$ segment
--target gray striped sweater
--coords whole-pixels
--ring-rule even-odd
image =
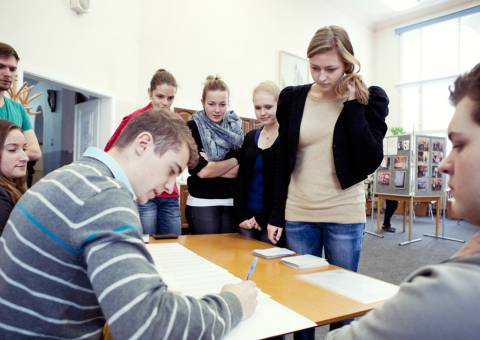
[[[0,240],[0,339],[46,338],[97,339],[101,337],[103,324],[108,321],[114,339],[219,339],[240,321],[242,314],[239,300],[232,293],[223,293],[196,299],[170,292],[153,265],[153,261],[143,244],[140,233],[140,222],[133,196],[125,184],[113,178],[112,172],[105,164],[94,158],[84,157],[80,161],[57,170],[47,176],[29,190],[14,208]]]

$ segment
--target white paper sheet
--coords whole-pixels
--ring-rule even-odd
[[[201,297],[207,294],[218,293],[225,284],[241,282],[242,280],[221,267],[207,260],[179,244],[175,243],[151,244],[146,245],[154,260],[156,267],[163,279],[168,285],[170,290],[196,297]],[[260,339],[287,333],[306,328],[315,327],[315,323],[275,301],[263,292],[259,291],[257,308],[253,316],[242,322],[236,327],[224,339],[230,340],[243,339]]]
[[[387,139],[386,137],[387,143],[387,151],[386,155],[395,155],[397,154],[398,142],[398,137],[388,137]]]
[[[298,275],[299,278],[314,284],[318,285],[342,295],[365,304],[368,304],[385,300],[395,295],[398,290],[398,286],[379,280],[362,275],[357,273],[342,269],[336,269],[338,270],[333,270],[308,274],[302,275]]]

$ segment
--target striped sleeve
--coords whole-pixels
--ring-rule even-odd
[[[223,293],[216,295],[208,295],[201,299],[184,296],[168,291],[168,287],[158,274],[140,236],[139,217],[124,211],[92,221],[92,227],[85,227],[83,235],[83,258],[86,265],[88,276],[104,315],[109,325],[114,338],[150,339],[154,338],[169,339],[217,339],[222,337],[238,324],[242,316],[241,305],[236,296],[230,293]],[[119,195],[116,189],[115,198],[99,194],[85,204],[96,206],[110,200],[117,206],[123,201],[125,207],[135,208],[130,197]]]

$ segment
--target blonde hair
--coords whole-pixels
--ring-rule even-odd
[[[208,75],[204,84],[204,85],[201,99],[204,104],[207,92],[212,91],[226,91],[229,95],[229,91],[228,87],[224,81],[218,76]]]
[[[353,47],[347,32],[341,27],[333,25],[331,26],[326,26],[318,29],[311,40],[307,50],[307,56],[310,58],[318,54],[327,52],[332,50],[337,51],[345,66],[345,78],[338,83],[336,90],[337,97],[343,95],[347,90],[347,84],[353,80],[355,85],[357,100],[361,103],[366,105],[368,102],[368,91],[367,87],[359,75],[360,67],[360,63],[354,56]]]
[[[280,90],[278,86],[272,81],[263,81],[254,88],[252,96],[254,96],[259,92],[265,92],[271,95],[275,98],[275,101],[278,101]]]

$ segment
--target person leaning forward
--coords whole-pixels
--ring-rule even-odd
[[[13,210],[0,241],[0,338],[35,337],[100,339],[106,321],[114,338],[169,339],[210,339],[223,337],[242,320],[252,315],[256,305],[256,289],[251,281],[223,287],[222,292],[196,299],[171,292],[157,272],[152,259],[142,241],[141,228],[136,202],[146,202],[160,192],[171,192],[176,178],[188,164],[193,165],[197,160],[197,151],[189,130],[181,120],[172,118],[172,113],[165,109],[148,111],[131,120],[108,153],[90,147],[79,161],[63,167],[51,173],[24,194]]]

